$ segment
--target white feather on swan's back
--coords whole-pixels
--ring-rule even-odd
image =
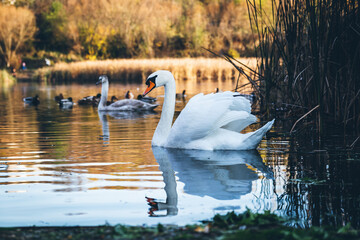
[[[240,97],[234,97],[234,92],[223,92],[214,94],[213,93],[205,95],[201,93],[191,98],[187,105],[180,114],[172,127],[168,140],[168,145],[174,145],[185,144],[189,142],[204,138],[218,129],[222,127],[226,129],[236,131],[240,128],[239,133],[243,128],[256,121],[256,117],[250,114],[251,108],[250,103],[247,99]]]

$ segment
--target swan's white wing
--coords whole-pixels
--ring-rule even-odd
[[[253,115],[251,113],[251,105],[249,100],[241,96],[237,93],[231,92],[224,92],[227,94],[231,94],[233,98],[232,99],[232,103],[229,108],[229,110],[220,120],[217,126],[231,131],[239,132],[251,124],[256,122],[257,118]]]
[[[221,118],[219,124],[218,128],[219,127],[232,131],[239,132],[251,124],[256,122],[257,118],[253,115],[245,111],[229,111]]]
[[[177,118],[172,128],[167,141],[167,145],[173,147],[180,146],[189,142],[206,137],[207,136],[214,131],[222,127],[231,130],[237,130],[243,128],[256,121],[256,117],[250,114],[251,107],[250,103],[247,99],[240,97],[234,97],[238,93],[230,92],[222,92],[224,93],[208,94],[209,95],[198,94],[192,98]]]

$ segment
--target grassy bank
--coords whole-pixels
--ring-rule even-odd
[[[104,74],[109,75],[110,78],[121,79],[125,81],[142,81],[152,72],[162,69],[171,71],[176,79],[233,79],[239,77],[233,66],[224,60],[216,58],[166,58],[162,59],[122,59],[114,60],[92,61],[88,61],[69,63],[58,63],[51,67],[37,70],[34,77],[41,80],[49,80],[55,82],[78,81],[76,82],[89,81],[93,81],[97,79],[99,75]],[[257,61],[253,58],[245,58],[239,60],[246,64],[255,67]]]
[[[348,225],[338,229],[322,227],[312,227],[308,229],[300,229],[288,226],[290,224],[294,225],[292,221],[284,219],[268,212],[261,214],[255,214],[248,211],[238,215],[233,212],[223,215],[217,215],[210,221],[206,221],[201,224],[188,225],[183,227],[175,226],[165,226],[160,224],[153,227],[140,226],[134,227],[121,225],[111,226],[85,227],[40,227],[18,228],[0,228],[0,238],[5,240],[16,239],[83,239],[220,239],[247,239],[251,240],[262,239],[360,239],[360,231],[353,229]]]
[[[4,70],[0,70],[0,86],[3,87],[8,87],[12,85],[16,82],[16,78],[15,78],[7,71],[3,69]]]

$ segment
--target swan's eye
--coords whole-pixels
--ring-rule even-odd
[[[148,85],[149,86],[151,81],[153,83],[156,85],[155,81],[157,77],[157,75],[156,75],[152,77],[149,77],[146,81],[146,85]]]
[[[102,75],[98,78],[100,79],[96,82],[96,86],[97,85],[101,83],[102,84],[106,82],[107,81],[107,77],[104,75]]]
[[[157,75],[156,75],[152,77],[149,77],[146,81],[146,85],[148,86],[144,93],[143,92],[143,96],[144,96],[154,89],[156,86],[155,80],[156,80]]]

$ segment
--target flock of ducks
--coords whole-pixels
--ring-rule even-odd
[[[109,82],[107,78],[104,74],[104,84],[102,90],[103,95],[100,93],[94,96],[88,96],[84,97],[77,102],[78,105],[88,105],[101,108],[100,110],[128,111],[145,111],[152,110],[158,106],[157,104],[153,104],[158,100],[155,97],[144,96],[140,93],[135,101],[134,96],[130,91],[126,92],[124,99],[119,99],[115,96],[111,97],[110,101],[107,100],[108,89],[106,86],[105,81]],[[65,98],[62,93],[61,93],[53,98],[58,103],[60,108],[72,108],[75,104],[73,101],[72,97]],[[32,105],[36,106],[40,103],[39,96],[37,95],[33,97],[27,97],[23,98],[23,102],[28,105]],[[103,102],[100,101],[103,99]]]
[[[257,148],[264,135],[270,130],[275,120],[270,121],[254,132],[249,132],[244,134],[240,133],[243,129],[257,121],[257,118],[251,114],[251,105],[250,100],[238,93],[229,91],[212,93],[205,95],[201,93],[196,95],[189,100],[187,104],[173,123],[176,99],[183,99],[187,96],[185,89],[181,94],[176,93],[175,79],[170,71],[159,70],[149,75],[146,81],[147,88],[143,94],[134,99],[130,91],[127,91],[125,98],[119,100],[114,96],[108,102],[109,78],[105,75],[100,76],[97,84],[102,84],[101,93],[94,96],[88,96],[78,101],[78,105],[98,105],[98,112],[130,111],[134,112],[139,111],[153,111],[157,106],[155,98],[145,96],[155,88],[160,87],[164,87],[164,100],[160,120],[155,130],[152,140],[152,146],[183,149],[216,150],[248,150]],[[55,98],[61,107],[72,107],[74,103],[72,97],[66,98],[61,94]],[[36,105],[40,103],[38,95],[34,97],[23,98],[25,103]]]

